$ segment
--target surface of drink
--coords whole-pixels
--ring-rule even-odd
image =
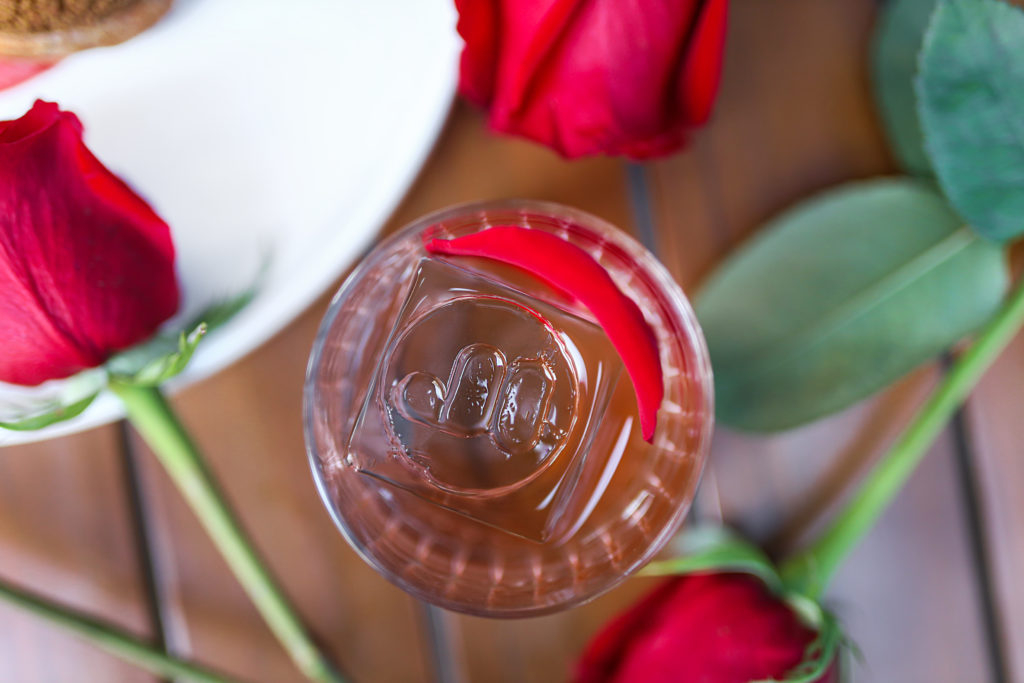
[[[711,378],[702,338],[683,295],[650,255],[622,233],[595,218],[559,206],[533,203],[466,205],[424,218],[380,245],[342,287],[322,326],[311,361],[306,390],[307,439],[314,475],[328,508],[352,545],[386,577],[420,598],[460,611],[493,616],[538,614],[577,604],[611,587],[651,558],[678,526],[694,494],[711,432]],[[458,237],[499,224],[550,231],[586,250],[605,267],[621,290],[640,306],[659,341],[665,390],[653,443],[642,440],[633,385],[620,357],[590,311],[534,275],[489,259],[429,255],[423,248],[423,233],[442,238]]]

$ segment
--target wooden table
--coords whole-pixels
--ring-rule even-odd
[[[584,208],[632,232],[656,251],[684,287],[690,291],[719,259],[772,215],[802,197],[840,182],[894,171],[870,99],[864,55],[876,5],[868,0],[736,0],[733,10],[723,91],[712,124],[696,135],[688,152],[643,167],[606,159],[567,163],[535,145],[488,134],[480,114],[457,104],[436,151],[385,232],[438,207],[469,199],[518,197],[553,200]],[[173,402],[203,448],[244,522],[318,637],[356,681],[560,681],[591,632],[650,586],[638,578],[579,610],[528,621],[490,621],[428,611],[366,567],[335,531],[314,490],[303,450],[300,392],[308,353],[328,295],[259,350],[220,374],[181,393]],[[846,565],[828,597],[864,653],[858,681],[1009,681],[1024,677],[1024,511],[1016,492],[1024,482],[1024,418],[1024,339],[1018,339],[940,440],[900,498]],[[145,446],[119,424],[67,438],[0,450],[0,575],[163,641],[170,649],[255,681],[293,681],[298,676]],[[800,541],[877,456],[942,370],[923,369],[875,399],[814,425],[773,437],[751,437],[719,429],[696,514],[722,516],[778,550]],[[33,618],[0,605],[0,681],[20,682],[152,681],[148,676]]]

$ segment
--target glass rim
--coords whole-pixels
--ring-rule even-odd
[[[695,450],[699,455],[695,469],[693,491],[698,488],[706,468],[714,426],[714,388],[709,352],[694,311],[681,287],[654,254],[628,232],[593,214],[555,202],[529,199],[472,200],[451,205],[413,219],[391,234],[378,241],[348,275],[332,298],[318,328],[307,365],[303,391],[303,428],[306,452],[317,491],[332,520],[347,542],[363,560],[390,582],[417,599],[451,610],[476,616],[496,618],[518,618],[540,616],[558,612],[587,603],[612,589],[634,574],[664,548],[676,533],[692,507],[693,498],[678,506],[662,530],[655,536],[647,549],[621,570],[615,578],[595,592],[553,604],[518,608],[475,608],[440,595],[430,594],[399,576],[367,551],[362,541],[355,536],[337,508],[328,489],[323,463],[316,451],[317,443],[314,431],[317,371],[321,367],[328,337],[333,329],[344,300],[390,245],[407,238],[411,231],[455,217],[488,211],[517,211],[564,219],[581,227],[584,233],[607,233],[613,236],[608,242],[620,249],[634,271],[645,276],[642,282],[660,296],[659,305],[678,328],[670,330],[672,336],[685,335],[685,342],[680,340],[680,351],[690,346],[695,361],[693,371],[699,377],[706,424]]]

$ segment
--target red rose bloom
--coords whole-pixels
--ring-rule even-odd
[[[689,129],[707,121],[719,83],[729,0],[462,0],[455,0],[460,14],[458,29],[466,43],[461,58],[460,91],[467,99],[490,110],[490,125],[498,131],[525,136],[546,145],[570,158],[601,153],[641,158],[666,154],[683,146]]]
[[[590,642],[577,665],[573,681],[581,683],[746,683],[759,680],[780,679],[802,662],[806,648],[815,638],[815,632],[803,624],[793,610],[769,591],[760,580],[748,574],[699,574],[671,579],[604,627]],[[832,668],[819,681],[832,681]]]
[[[0,339],[4,347],[0,359],[0,381],[31,386],[102,364],[113,353],[150,337],[161,323],[178,309],[179,293],[174,270],[174,251],[168,226],[138,195],[100,163],[82,142],[82,126],[74,114],[61,111],[56,104],[38,101],[29,112],[17,120],[0,122]]]

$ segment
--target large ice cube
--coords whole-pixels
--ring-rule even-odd
[[[543,542],[572,521],[572,511],[565,509],[613,386],[623,366],[602,329],[564,307],[542,300],[544,289],[535,286],[530,294],[490,278],[485,265],[475,271],[439,258],[423,258],[386,348],[378,355],[379,366],[349,443],[349,461],[364,472],[446,508],[517,535]]]

